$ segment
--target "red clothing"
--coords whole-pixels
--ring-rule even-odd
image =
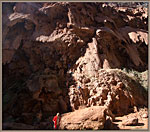
[[[55,130],[57,127],[57,114],[53,119],[54,125]]]
[[[54,129],[58,129],[61,117],[56,115],[53,119],[54,125]]]

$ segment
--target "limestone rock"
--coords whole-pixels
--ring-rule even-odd
[[[19,118],[22,124],[27,123],[25,120],[32,116],[29,121],[32,125],[32,119],[38,115],[36,114],[42,112],[42,118],[46,118],[49,116],[53,116],[58,112],[62,113],[70,111],[74,111],[79,109],[83,110],[87,107],[96,106],[106,106],[110,111],[111,115],[123,115],[128,113],[130,107],[142,107],[148,105],[148,98],[147,92],[142,88],[147,86],[147,76],[145,72],[140,79],[145,79],[142,85],[138,82],[139,80],[134,79],[118,69],[132,69],[141,72],[148,70],[148,8],[139,6],[128,8],[125,6],[112,3],[94,3],[82,2],[78,3],[74,2],[40,2],[36,3],[20,2],[4,2],[2,12],[3,17],[2,22],[3,31],[2,32],[2,40],[3,90],[3,102],[5,117],[11,116],[15,119]],[[91,121],[89,116],[87,121],[79,128],[78,124],[69,124],[66,129],[93,129],[95,126],[95,129],[103,128],[104,122],[100,125],[99,122]],[[46,124],[44,123],[36,129],[42,129]]]
[[[127,74],[124,73],[120,70],[114,70],[108,69],[110,70],[100,70],[98,73],[97,81],[94,77],[89,79],[91,80],[90,85],[86,86],[86,84],[82,83],[82,85],[78,85],[82,87],[78,90],[78,86],[73,86],[69,88],[70,90],[69,94],[71,98],[70,103],[72,107],[72,111],[73,110],[80,108],[78,107],[84,105],[89,107],[92,106],[104,106],[104,105],[109,108],[112,112],[113,113],[117,115],[122,115],[129,112],[129,108],[132,107],[147,105],[147,100],[145,97],[147,97],[147,94],[145,90],[141,88],[142,92],[140,93],[136,86],[140,85],[136,81],[129,78]],[[75,76],[76,79],[78,83],[79,81],[76,76]],[[141,93],[143,93],[146,95],[144,96]],[[87,86],[87,91],[86,89]]]
[[[138,123],[138,118],[134,118],[130,119],[124,120],[122,124],[126,126],[135,125],[139,124]]]
[[[147,118],[148,117],[148,113],[147,115],[146,113],[142,115],[143,118]]]
[[[106,119],[106,111],[105,113],[106,107],[96,106],[92,106],[94,107],[91,107],[79,110],[62,115],[60,125],[60,129],[75,130],[92,129],[96,130],[101,129],[105,128],[104,127],[104,126]]]

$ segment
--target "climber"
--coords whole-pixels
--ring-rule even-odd
[[[53,119],[54,125],[54,129],[58,129],[59,127],[60,120],[60,116],[58,112],[57,114]]]
[[[83,97],[84,94],[83,90],[80,85],[76,88],[78,88],[80,95],[81,93]]]
[[[76,87],[79,89],[81,89],[81,86]]]

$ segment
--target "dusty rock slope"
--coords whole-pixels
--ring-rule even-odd
[[[94,2],[90,3],[52,2],[35,3],[29,2],[3,3],[2,14],[2,44],[3,88],[3,123],[7,123],[2,127],[5,129],[13,129],[13,125],[9,123],[22,123],[22,129],[26,128],[25,124],[29,125],[29,129],[52,129],[52,122],[47,126],[45,123],[49,117],[52,118],[58,111],[62,114],[73,111],[80,110],[84,110],[95,108],[99,106],[107,108],[113,116],[118,116],[134,112],[134,108],[147,107],[148,101],[147,84],[148,56],[148,8],[141,6],[136,6],[132,8],[105,3],[98,3]],[[87,122],[74,124],[75,119],[70,125],[68,113],[63,117],[65,125],[61,124],[61,129],[107,129],[105,125],[106,116],[96,114],[96,119],[104,118],[103,122],[92,122],[90,117],[87,117]],[[137,71],[143,77],[136,78],[122,69]],[[38,122],[43,123],[41,126],[37,127]],[[140,79],[144,79],[144,86],[141,82]],[[90,126],[91,122],[94,125]],[[112,121],[113,118],[108,119]]]

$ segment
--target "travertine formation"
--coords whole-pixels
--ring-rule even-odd
[[[148,70],[148,8],[140,6],[132,8],[106,3],[91,2],[87,3],[65,2],[35,2],[19,2],[11,3],[3,3],[2,22],[3,29],[2,33],[3,37],[2,41],[3,87],[3,114],[3,122],[16,122],[28,124],[30,129],[44,129],[41,127],[35,127],[29,126],[43,121],[44,127],[48,117],[53,117],[57,112],[64,113],[80,109],[82,114],[82,111],[102,106],[110,110],[111,115],[123,115],[133,111],[135,107],[140,107],[147,106],[147,93],[139,82],[121,70],[123,68],[135,70],[141,72]],[[87,124],[92,121],[87,117],[89,122],[81,125],[81,127],[67,124],[67,127],[61,126],[62,129],[103,129],[105,125],[104,123],[106,119],[104,118],[102,126],[94,123],[92,127]],[[63,118],[65,123],[69,122],[67,113]],[[11,124],[5,125],[5,129],[9,126],[14,126]],[[97,119],[100,115],[95,115]],[[51,125],[51,130],[54,125]]]
[[[71,105],[73,110],[80,108],[80,106],[87,106],[85,107],[94,106],[107,106],[111,111],[117,115],[121,115],[126,114],[132,111],[134,106],[147,106],[147,94],[144,89],[140,88],[139,86],[140,84],[130,77],[124,72],[120,70],[116,69],[112,70],[113,69],[103,70],[104,69],[97,71],[97,76],[87,76],[83,77],[84,73],[76,79],[76,74],[79,75],[79,74],[75,72],[73,76],[75,76],[74,78],[77,80],[79,80],[77,85],[72,85],[69,89],[69,94]],[[82,88],[78,88],[79,85]]]
[[[68,113],[64,115],[63,116],[61,119],[60,125],[60,129],[76,130],[91,129],[96,129],[94,130],[103,129],[104,127],[104,126],[106,119],[106,108],[104,107],[99,106],[95,106],[95,107],[86,108],[82,110],[76,110],[78,111]]]

